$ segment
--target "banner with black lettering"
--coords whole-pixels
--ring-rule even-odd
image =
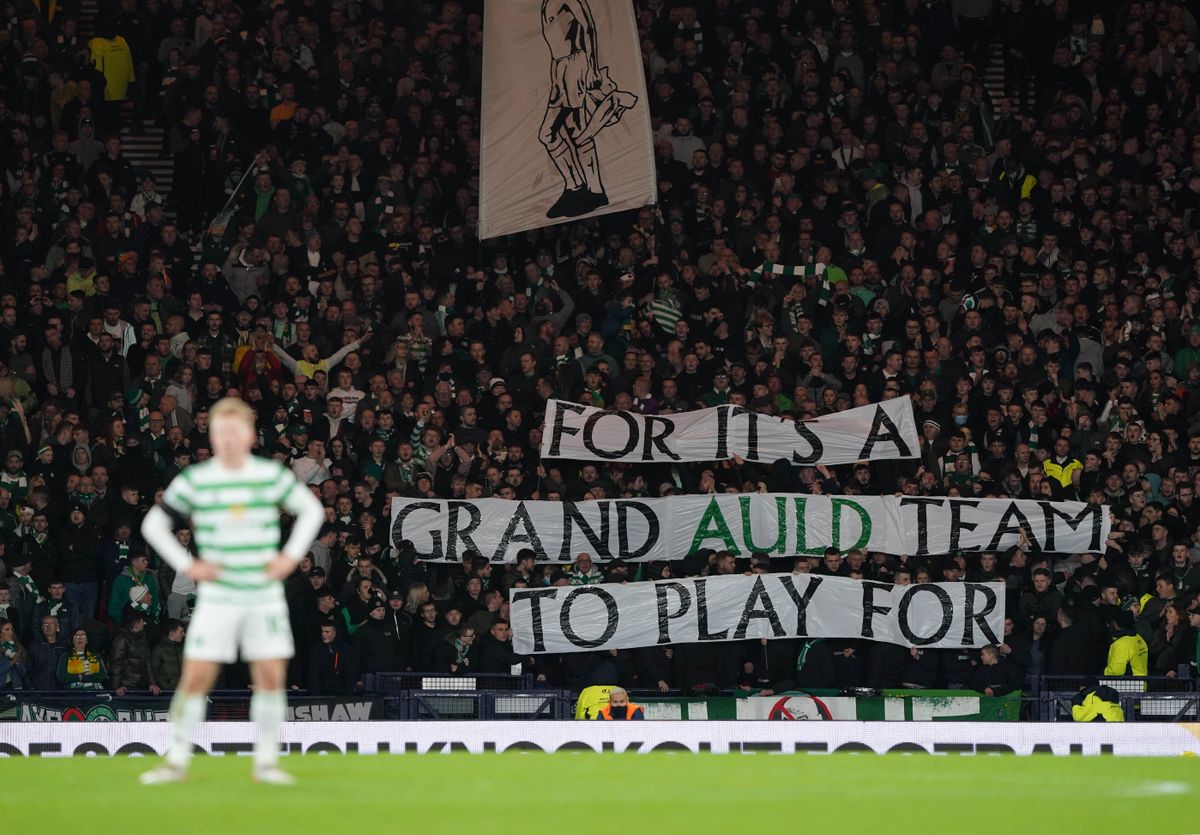
[[[738,406],[727,405],[668,415],[645,415],[634,412],[605,410],[561,400],[548,400],[540,452],[543,458],[642,463],[700,462],[732,459],[736,455],[747,461],[769,463],[784,459],[796,465],[834,465],[862,461],[907,459],[920,456],[918,433],[910,397],[899,397],[807,421],[786,420]]]
[[[809,574],[728,575],[724,576],[618,584],[512,590],[511,611],[514,650],[520,654],[600,651],[660,645],[804,637],[862,639],[923,648],[979,647],[1002,642],[1005,586],[1001,583],[928,583],[904,586]]]
[[[724,549],[741,558],[758,553],[774,557],[821,554],[829,547],[921,556],[962,551],[999,551],[1023,542],[1028,549],[1046,552],[1103,551],[1112,523],[1105,507],[1078,502],[905,496],[830,496],[799,494],[714,494],[660,498],[575,501],[445,500],[395,498],[392,507],[392,545],[409,540],[422,560],[457,563],[467,550],[476,551],[493,562],[514,562],[519,551],[532,548],[538,561],[567,563],[586,552],[595,560],[678,560],[701,549]]]
[[[598,0],[509,0],[488,5],[484,17],[479,237],[488,238],[653,204],[657,193],[650,116],[633,3]]]

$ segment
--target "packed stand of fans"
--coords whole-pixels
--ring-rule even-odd
[[[1041,673],[1194,675],[1200,472],[1200,297],[1193,216],[1200,199],[1197,21],[1184,3],[954,0],[798,4],[785,0],[640,0],[638,17],[655,130],[658,206],[481,243],[477,238],[481,2],[283,1],[242,6],[220,0],[122,0],[94,22],[96,41],[83,41],[71,4],[17,2],[0,31],[0,112],[6,135],[0,292],[0,560],[0,689],[172,689],[194,588],[147,552],[137,535],[142,514],[180,467],[209,457],[207,406],[235,391],[258,412],[261,453],[288,463],[327,505],[328,524],[288,590],[298,651],[289,684],[319,693],[351,692],[372,671],[525,672],[561,688],[615,682],[638,688],[961,687],[1006,694]],[[1124,538],[1105,554],[964,553],[923,560],[856,552],[774,561],[703,552],[675,564],[540,565],[528,554],[508,566],[469,553],[461,566],[425,565],[408,541],[390,547],[389,502],[395,496],[573,499],[755,490],[1071,498],[1108,505]],[[706,644],[522,659],[512,653],[506,596],[512,588],[771,570],[828,573],[898,582],[1000,580],[1008,585],[1008,617],[1002,646],[962,652],[832,640]],[[655,414],[730,403],[800,419],[893,397],[913,397],[923,438],[920,460],[826,469],[730,463],[665,467],[538,461],[541,415],[548,397]],[[175,174],[170,194],[124,157],[120,132],[138,132],[157,118]],[[993,99],[980,79],[1000,42],[1008,93]],[[822,275],[755,277],[761,262],[827,266]]]

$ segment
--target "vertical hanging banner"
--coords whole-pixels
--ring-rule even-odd
[[[510,0],[489,5],[485,11],[482,102],[480,237],[489,238],[586,217],[592,217],[655,203],[656,185],[650,117],[633,3],[628,0]]]

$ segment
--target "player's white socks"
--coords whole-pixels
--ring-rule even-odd
[[[256,727],[256,735],[253,752],[254,771],[276,767],[279,757],[281,728],[286,712],[286,694],[282,691],[255,691],[251,699],[250,716]]]
[[[182,691],[176,691],[170,705],[171,731],[171,741],[166,757],[167,764],[181,770],[186,768],[192,755],[192,741],[196,729],[205,717],[207,700],[205,696],[187,694]]]

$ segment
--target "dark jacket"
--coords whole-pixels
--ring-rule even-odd
[[[1174,634],[1169,640],[1166,636],[1165,623],[1157,629],[1149,646],[1150,662],[1149,675],[1164,676],[1170,672],[1175,671],[1180,664],[1186,664],[1191,660],[1189,656],[1194,645],[1192,631],[1188,626],[1182,624],[1176,627]]]
[[[1001,696],[1022,688],[1024,675],[1020,669],[1001,657],[996,665],[987,665],[981,664],[977,666],[971,681],[971,688],[981,693],[990,687],[994,696]]]
[[[401,634],[397,633],[394,623],[388,619],[380,620],[368,618],[367,622],[355,632],[348,674],[350,685],[357,685],[366,673],[387,672],[400,672],[408,669],[408,655],[409,643],[407,631]]]
[[[1027,591],[1021,596],[1018,609],[1019,621],[1027,627],[1037,617],[1044,617],[1049,625],[1054,623],[1058,610],[1062,607],[1064,600],[1063,596],[1052,584],[1045,592],[1039,593],[1033,590]]]
[[[827,639],[811,638],[802,641],[793,677],[796,688],[803,689],[820,689],[836,687],[836,672],[832,647]]]
[[[1057,634],[1051,647],[1046,672],[1052,675],[1085,675],[1097,672],[1095,661],[1097,654],[1087,625],[1074,623]]]
[[[447,635],[445,639],[434,646],[432,653],[434,672],[459,675],[467,675],[478,671],[478,661],[479,651],[478,646],[473,644],[467,651],[463,660],[456,663],[457,652],[453,636]]]
[[[37,605],[34,611],[30,628],[40,633],[42,618],[51,615],[57,618],[60,636],[70,636],[80,624],[80,616],[78,610],[64,598],[61,602],[48,599]]]
[[[319,641],[311,649],[308,662],[308,689],[314,695],[328,696],[342,695],[348,692],[346,668],[351,652],[350,646],[340,639],[336,639],[329,645]]]
[[[967,648],[953,648],[940,650],[942,675],[943,682],[947,687],[966,686],[971,680],[974,672],[973,659],[973,651]]]
[[[52,691],[61,689],[62,685],[58,679],[57,673],[60,660],[67,652],[67,646],[61,635],[55,644],[48,643],[43,635],[39,634],[36,641],[29,647],[27,663],[28,683],[31,689]]]
[[[753,674],[760,685],[779,690],[790,689],[794,678],[799,642],[794,640],[777,639],[764,642],[760,640],[751,640],[746,643],[743,661],[753,666]]]
[[[418,620],[412,627],[410,633],[410,650],[409,655],[411,667],[415,671],[433,671],[433,650],[436,645],[435,640],[438,636],[439,630],[436,626],[432,628],[426,626],[422,621]]]
[[[932,688],[936,686],[937,680],[939,659],[937,650],[917,648],[905,652],[901,676],[904,687],[914,686],[921,688]]]
[[[170,640],[164,636],[154,647],[151,653],[149,663],[149,683],[157,686],[164,690],[175,690],[181,675],[183,658],[183,643]]]
[[[55,537],[47,532],[45,539],[39,543],[33,534],[26,534],[22,542],[23,553],[28,556],[32,563],[31,575],[40,589],[46,589],[53,578],[59,570],[60,552]]]
[[[737,680],[741,649],[731,641],[705,644],[681,644],[674,647],[674,682],[676,687],[687,690],[711,688],[724,689],[732,687]]]
[[[479,664],[477,672],[510,675],[512,666],[522,662],[521,656],[514,652],[510,641],[499,641],[489,633],[481,635],[477,642],[479,653]]]
[[[59,569],[64,583],[85,583],[98,581],[102,574],[102,539],[99,529],[85,521],[81,526],[67,524],[61,536],[59,549],[60,555]]]
[[[121,630],[114,638],[109,650],[109,686],[113,689],[123,688],[132,689],[145,689],[149,683],[149,658],[150,654],[146,635],[144,631],[135,634],[126,628]]]

